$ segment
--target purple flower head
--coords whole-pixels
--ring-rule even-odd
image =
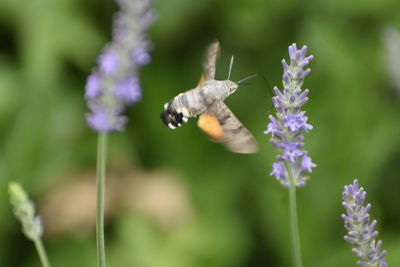
[[[344,221],[344,225],[349,234],[344,237],[345,240],[353,245],[353,253],[357,255],[360,259],[357,263],[361,266],[367,266],[386,267],[387,265],[385,260],[386,250],[380,251],[382,244],[380,240],[376,243],[375,239],[379,233],[374,229],[378,221],[374,220],[370,223],[370,216],[368,213],[371,207],[370,203],[363,207],[366,193],[362,187],[359,187],[357,179],[355,179],[352,184],[344,187],[343,197],[343,201],[342,205],[346,208],[346,214],[341,215]]]
[[[153,21],[155,17],[151,8],[151,0],[139,0],[135,1],[125,0],[117,0],[120,10],[116,15],[113,24],[113,37],[111,42],[104,48],[102,53],[98,58],[98,66],[88,78],[85,90],[85,97],[88,102],[90,112],[86,117],[88,125],[95,131],[103,133],[118,131],[122,131],[128,119],[122,115],[125,108],[130,105],[137,102],[141,99],[141,90],[138,76],[139,68],[144,65],[149,63],[151,58],[148,49],[152,45],[147,37],[146,31]]]
[[[292,44],[288,50],[290,59],[289,64],[284,60],[282,60],[282,65],[284,72],[282,77],[283,83],[283,91],[274,86],[275,95],[272,99],[276,112],[276,116],[269,115],[269,121],[265,134],[271,134],[270,142],[281,154],[277,156],[278,162],[273,164],[273,170],[270,174],[275,176],[285,186],[287,185],[304,186],[308,178],[307,173],[312,173],[312,168],[317,167],[307,155],[307,151],[302,149],[304,145],[304,140],[303,133],[307,132],[314,127],[307,123],[308,118],[305,114],[305,111],[301,111],[302,106],[308,101],[308,89],[302,90],[301,87],[306,76],[310,73],[310,69],[302,70],[313,58],[313,56],[306,56],[307,47],[305,46],[298,50],[296,44]],[[285,173],[287,176],[278,175]],[[288,178],[287,174],[291,174]]]

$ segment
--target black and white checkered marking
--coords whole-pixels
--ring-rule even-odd
[[[164,124],[168,126],[169,128],[174,129],[175,129],[188,121],[188,118],[184,116],[182,110],[175,110],[171,108],[170,103],[165,103],[164,106],[164,112],[161,113],[161,118]]]

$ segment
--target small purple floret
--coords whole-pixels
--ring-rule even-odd
[[[85,89],[85,98],[88,100],[96,98],[100,96],[102,90],[101,88],[102,84],[101,83],[98,75],[94,74],[93,74],[88,77]]]
[[[360,259],[357,263],[361,266],[369,266],[386,267],[387,265],[385,260],[386,250],[380,252],[382,243],[380,240],[376,243],[375,239],[379,233],[374,229],[378,221],[374,220],[370,223],[370,216],[368,213],[371,207],[370,203],[363,207],[366,193],[362,187],[359,187],[357,178],[355,179],[352,184],[344,187],[343,198],[344,202],[342,204],[346,210],[346,214],[342,214],[341,216],[344,221],[344,225],[348,233],[344,238],[345,240],[353,245],[353,253],[357,255]]]
[[[99,66],[100,72],[106,75],[109,75],[114,73],[118,68],[118,64],[117,51],[112,51],[110,48],[110,50],[102,52],[104,53],[100,55],[98,59],[99,61]]]
[[[304,172],[306,171],[310,173],[312,172],[312,168],[316,167],[316,163],[315,165],[311,160],[311,158],[306,155],[304,155],[302,159],[301,167],[301,171]]]
[[[150,62],[151,58],[151,57],[147,50],[143,47],[139,47],[132,52],[132,59],[134,63],[140,66],[142,66],[146,65]]]
[[[281,131],[281,127],[278,120],[276,120],[271,114],[270,117],[270,122],[267,127],[267,130],[263,133],[266,134],[271,133],[272,137],[277,136],[279,135]]]
[[[277,162],[273,163],[273,169],[270,175],[274,175],[281,183],[283,186],[288,187],[290,186],[287,179],[287,172],[283,162]]]
[[[141,96],[141,92],[139,82],[137,78],[135,77],[131,77],[122,81],[117,85],[116,84],[115,93],[115,97],[123,101],[128,104],[134,103],[140,100]]]
[[[301,143],[293,143],[288,141],[284,141],[286,142],[282,143],[281,147],[284,152],[282,159],[287,162],[295,163],[298,159],[304,155],[304,152],[298,148],[300,148],[304,145]]]

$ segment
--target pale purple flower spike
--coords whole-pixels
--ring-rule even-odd
[[[134,1],[122,0],[117,0],[120,10],[115,16],[113,24],[113,37],[111,42],[103,49],[102,53],[98,58],[98,68],[94,69],[92,73],[88,78],[85,90],[85,95],[90,111],[86,118],[88,125],[94,130],[101,133],[105,133],[123,130],[128,119],[123,114],[124,109],[128,106],[141,100],[141,90],[138,75],[139,68],[149,63],[151,58],[149,52],[151,44],[147,37],[146,31],[153,21],[155,17],[151,7],[151,0],[138,0]]]
[[[307,95],[309,91],[301,89],[305,77],[310,73],[310,69],[302,70],[313,58],[313,55],[306,57],[307,47],[305,46],[298,50],[296,44],[291,44],[288,49],[290,60],[289,66],[286,61],[282,59],[282,65],[284,70],[283,79],[283,93],[276,87],[273,89],[276,96],[272,97],[273,104],[276,110],[276,117],[269,115],[270,121],[264,134],[271,134],[270,143],[279,151],[283,153],[277,157],[277,162],[273,163],[273,169],[270,175],[274,175],[280,182],[283,186],[288,187],[291,185],[300,186],[304,186],[308,178],[307,173],[311,173],[312,168],[316,166],[307,155],[307,151],[302,149],[304,142],[303,132],[307,132],[312,129],[312,125],[307,123],[308,118],[300,108],[308,101]]]
[[[344,225],[349,234],[344,237],[345,240],[353,245],[353,253],[362,260],[356,261],[360,266],[369,267],[384,267],[388,266],[385,260],[386,250],[380,251],[382,245],[382,241],[374,242],[379,232],[374,229],[378,221],[374,220],[370,223],[370,216],[368,213],[371,207],[370,203],[363,207],[363,205],[366,195],[366,193],[362,187],[359,187],[357,179],[355,179],[352,184],[344,187],[343,198],[344,202],[342,204],[346,210],[346,214],[341,215],[344,221]]]

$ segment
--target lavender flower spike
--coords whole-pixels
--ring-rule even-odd
[[[356,263],[364,267],[384,267],[388,266],[385,260],[386,251],[384,249],[381,253],[380,250],[382,243],[381,241],[375,242],[375,237],[379,234],[374,228],[377,222],[375,219],[370,224],[370,216],[368,213],[371,207],[370,203],[363,207],[363,205],[366,195],[366,193],[362,187],[359,187],[357,179],[355,179],[352,184],[344,187],[343,198],[344,202],[342,204],[346,209],[346,214],[341,215],[344,221],[344,225],[349,235],[345,235],[344,239],[353,245],[353,253],[357,255],[361,259]]]
[[[284,70],[283,77],[283,89],[281,92],[276,86],[274,89],[275,95],[272,99],[276,112],[276,117],[269,115],[270,121],[264,134],[271,134],[270,143],[282,154],[277,157],[277,162],[273,163],[273,169],[270,175],[274,175],[284,187],[297,186],[304,186],[308,178],[307,173],[311,173],[316,164],[313,163],[308,155],[306,150],[302,149],[304,138],[302,134],[312,129],[312,125],[307,123],[308,118],[300,108],[308,101],[307,95],[309,91],[301,89],[305,77],[310,73],[310,69],[302,70],[313,58],[313,55],[306,57],[307,47],[305,46],[298,50],[296,44],[289,45],[290,65],[283,59],[282,64]]]
[[[94,130],[100,133],[106,133],[116,131],[122,131],[127,121],[126,117],[121,114],[125,108],[141,99],[141,91],[138,76],[138,71],[140,67],[150,62],[150,56],[148,51],[151,45],[145,32],[154,20],[154,15],[151,9],[151,0],[138,0],[134,1],[124,0],[116,0],[121,10],[116,15],[113,24],[113,34],[112,41],[103,49],[102,53],[98,58],[98,68],[94,69],[92,73],[88,78],[85,90],[85,97],[87,101],[90,112],[86,117],[88,125]]]
[[[10,201],[13,206],[13,211],[15,215],[21,223],[23,232],[26,237],[34,242],[42,238],[43,232],[43,226],[41,218],[35,214],[35,208],[33,202],[29,199],[27,194],[21,186],[21,185],[15,182],[9,182],[9,189]]]

